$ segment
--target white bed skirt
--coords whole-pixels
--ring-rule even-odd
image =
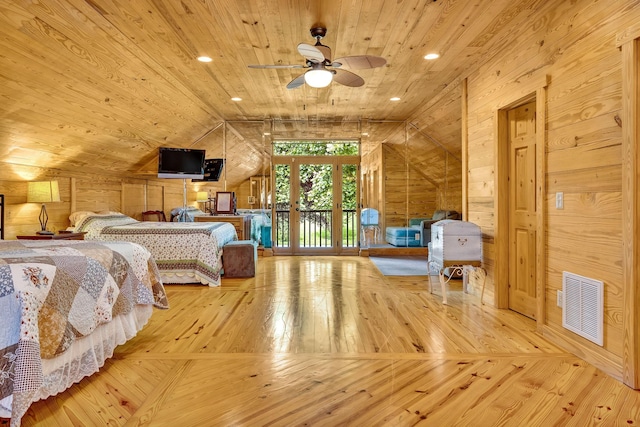
[[[114,349],[135,336],[147,323],[153,312],[153,305],[136,305],[130,313],[117,316],[110,322],[99,326],[89,335],[76,340],[67,351],[52,359],[42,359],[42,365],[44,378],[42,386],[34,397],[32,402],[48,398],[65,390],[84,378],[97,372],[104,364],[107,359],[113,356]],[[0,418],[12,418],[11,426],[19,426],[21,417],[25,414],[12,414],[12,395],[0,402]],[[29,408],[24,408],[24,413]]]
[[[211,287],[216,287],[221,285],[220,281],[215,282],[207,280],[205,277],[191,270],[187,271],[181,271],[171,270],[173,271],[160,270],[160,273],[163,284],[200,284],[207,285]]]

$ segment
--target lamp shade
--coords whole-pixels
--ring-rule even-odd
[[[196,199],[197,202],[206,202],[209,200],[208,193],[209,192],[197,192]]]
[[[28,187],[27,202],[33,203],[61,202],[58,181],[38,181],[36,182],[29,182]]]
[[[307,84],[312,87],[317,88],[323,88],[327,86],[331,83],[333,75],[329,70],[323,69],[314,69],[307,71],[304,75],[304,79]]]

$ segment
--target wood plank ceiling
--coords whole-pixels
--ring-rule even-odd
[[[507,38],[509,21],[539,3],[533,0],[347,0],[292,1],[282,0],[18,0],[0,0],[0,161],[17,169],[23,166],[46,166],[76,173],[96,172],[123,175],[151,173],[159,146],[207,148],[207,157],[236,156],[227,173],[231,183],[240,181],[264,168],[267,141],[262,135],[267,130],[275,137],[358,137],[366,130],[370,138],[391,143],[404,141],[404,121],[418,117],[422,107],[467,74]],[[356,72],[365,79],[365,86],[352,88],[333,83],[325,89],[314,89],[305,85],[292,91],[285,86],[304,69],[249,69],[250,64],[305,64],[296,47],[300,43],[315,44],[309,29],[320,24],[329,30],[322,42],[332,48],[334,57],[362,54],[381,56],[388,61],[384,67]],[[451,153],[460,153],[460,138],[447,137],[442,142]],[[436,61],[425,61],[423,56],[434,51],[442,56]],[[195,59],[205,54],[214,60],[203,64]],[[438,128],[429,129],[429,135],[438,140]],[[448,118],[449,123],[459,122],[459,112],[457,117]],[[390,102],[390,97],[401,97],[399,102]]]

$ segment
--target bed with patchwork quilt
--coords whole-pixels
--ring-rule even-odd
[[[17,426],[32,402],[60,393],[82,379],[98,371],[113,354],[115,347],[134,337],[148,321],[155,307],[164,309],[169,307],[159,272],[150,252],[140,245],[123,242],[95,242],[64,240],[38,241],[16,240],[12,241],[0,241],[0,418],[11,418],[11,426]]]

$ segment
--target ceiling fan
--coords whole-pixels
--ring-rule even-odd
[[[315,45],[300,43],[297,47],[298,51],[305,59],[305,65],[248,65],[249,68],[277,69],[290,68],[309,69],[286,85],[287,89],[295,89],[306,83],[310,86],[316,88],[322,88],[327,86],[334,80],[338,83],[351,87],[358,87],[364,85],[364,80],[356,74],[340,68],[344,66],[351,69],[370,69],[384,66],[387,62],[384,58],[375,56],[365,55],[349,56],[338,58],[332,62],[330,47],[323,45],[320,41],[326,34],[326,28],[316,27],[310,29],[311,35],[317,40]]]

